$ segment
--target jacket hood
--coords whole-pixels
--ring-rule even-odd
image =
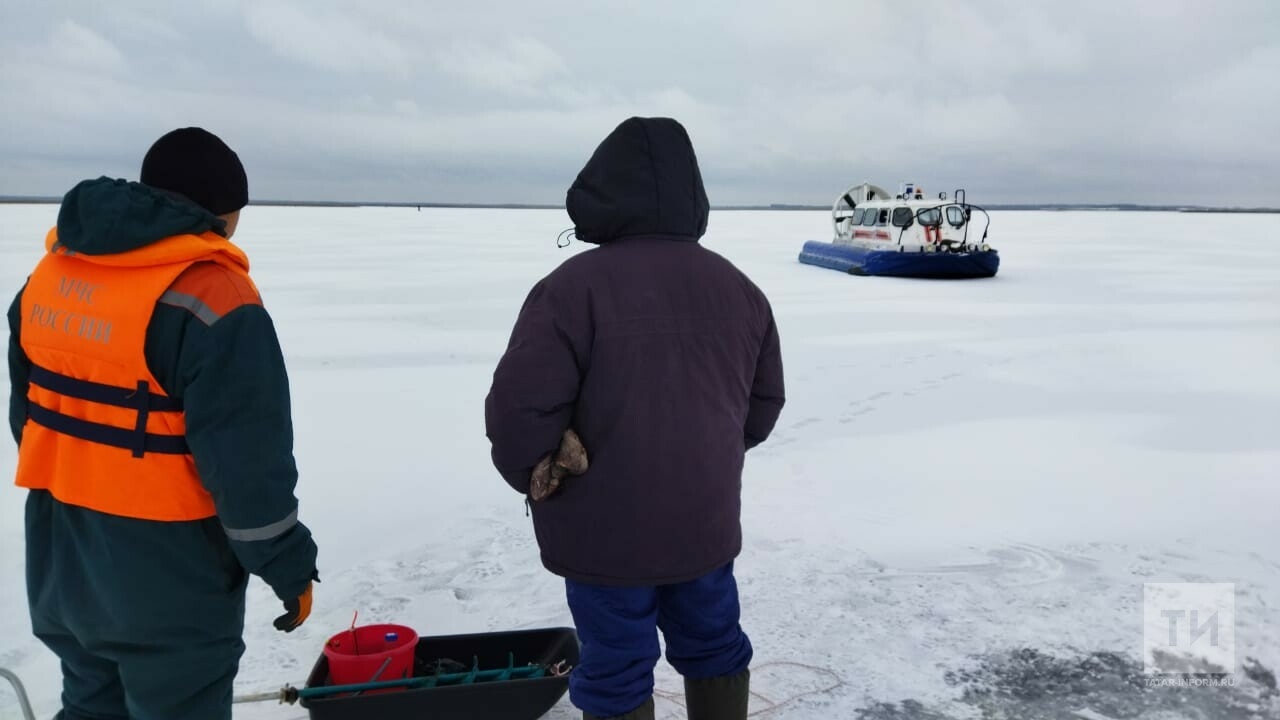
[[[626,236],[647,235],[678,236],[696,240],[706,232],[709,205],[694,150],[685,128],[674,119],[632,117],[622,123],[602,141],[568,190],[565,206],[575,225],[576,237],[586,242],[598,244]]]
[[[209,231],[222,232],[226,225],[210,212],[178,196],[134,182],[103,177],[98,179],[82,181],[64,196],[57,222],[57,234],[60,244],[70,250],[85,255],[111,255],[135,250],[174,235],[190,234],[197,235]]]

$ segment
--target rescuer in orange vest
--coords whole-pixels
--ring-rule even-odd
[[[30,489],[26,507],[27,586],[33,631],[63,662],[62,719],[230,719],[233,682],[244,647],[242,642],[247,574],[257,574],[275,591],[287,610],[274,624],[287,633],[303,623],[310,613],[317,552],[309,530],[299,522],[288,383],[278,338],[249,273],[246,254],[230,241],[248,197],[246,175],[237,155],[217,137],[196,127],[165,134],[147,151],[139,183],[105,178],[83,181],[65,195],[43,257],[9,310],[10,424],[19,449],[16,485]]]

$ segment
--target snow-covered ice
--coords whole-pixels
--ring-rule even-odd
[[[772,440],[749,455],[744,481],[745,549],[737,564],[747,629],[755,645],[753,714],[767,718],[1280,718],[1273,674],[1280,665],[1280,249],[1273,215],[995,212],[990,239],[1003,256],[994,280],[946,282],[850,277],[795,262],[801,242],[829,236],[829,216],[820,212],[713,212],[706,242],[751,275],[773,301],[783,341],[789,400]],[[318,537],[322,580],[311,621],[290,636],[270,628],[279,603],[258,580],[252,583],[239,693],[302,683],[325,638],[351,621],[403,621],[427,635],[570,624],[561,581],[541,568],[522,501],[491,471],[481,405],[519,305],[532,283],[581,246],[557,251],[554,237],[571,223],[561,211],[250,207],[235,238],[247,251],[286,352],[294,396],[302,516]],[[1143,582],[1224,582],[1236,585],[1237,688],[1145,689],[1141,683]],[[0,665],[21,673],[43,717],[58,705],[58,664],[30,635],[22,579],[22,490],[0,486]],[[56,206],[0,206],[0,288],[15,292],[38,257]],[[658,717],[682,717],[678,677],[663,663],[658,674]],[[237,707],[236,718],[283,720],[307,717],[304,710],[265,704]],[[0,442],[0,475],[11,478],[15,448]],[[10,693],[0,685],[0,717],[17,712]],[[550,717],[577,717],[566,698]]]

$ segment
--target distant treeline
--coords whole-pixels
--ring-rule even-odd
[[[1044,204],[1028,203],[1024,204],[986,204],[982,206],[989,210],[1026,211],[1090,211],[1220,213],[1280,213],[1280,208],[1238,208],[1174,205],[1110,204],[1068,204],[1052,203]],[[559,210],[564,208],[560,205],[508,203],[441,203],[321,201],[257,200],[249,204],[257,206],[309,207],[338,207],[454,208],[481,209],[536,209]],[[830,205],[771,204],[767,205],[738,205],[712,206],[716,210],[749,211],[830,211]],[[0,204],[56,204],[61,202],[61,197],[36,197],[0,196]]]

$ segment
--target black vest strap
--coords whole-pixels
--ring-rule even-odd
[[[53,411],[33,403],[28,403],[28,417],[34,422],[56,432],[88,441],[134,451],[135,457],[141,457],[138,447],[137,434],[134,429],[127,429],[86,421]],[[189,450],[183,436],[145,433],[141,451],[146,452],[166,454],[188,454]]]
[[[134,428],[130,429],[88,421],[45,408],[33,402],[28,403],[28,417],[34,422],[56,432],[83,440],[130,450],[135,458],[142,458],[148,452],[167,454],[186,454],[190,453],[183,435],[154,434],[146,432],[148,416],[152,412],[181,412],[183,407],[181,399],[151,395],[147,381],[139,381],[135,388],[124,388],[73,378],[32,365],[29,377],[31,383],[63,396],[95,403],[137,410],[137,417]]]
[[[120,407],[134,409],[139,407],[138,388],[132,387],[127,388],[87,381],[67,376],[33,365],[30,370],[29,382],[61,395],[81,400]],[[147,394],[147,409],[155,412],[179,411],[183,409],[182,399]]]

